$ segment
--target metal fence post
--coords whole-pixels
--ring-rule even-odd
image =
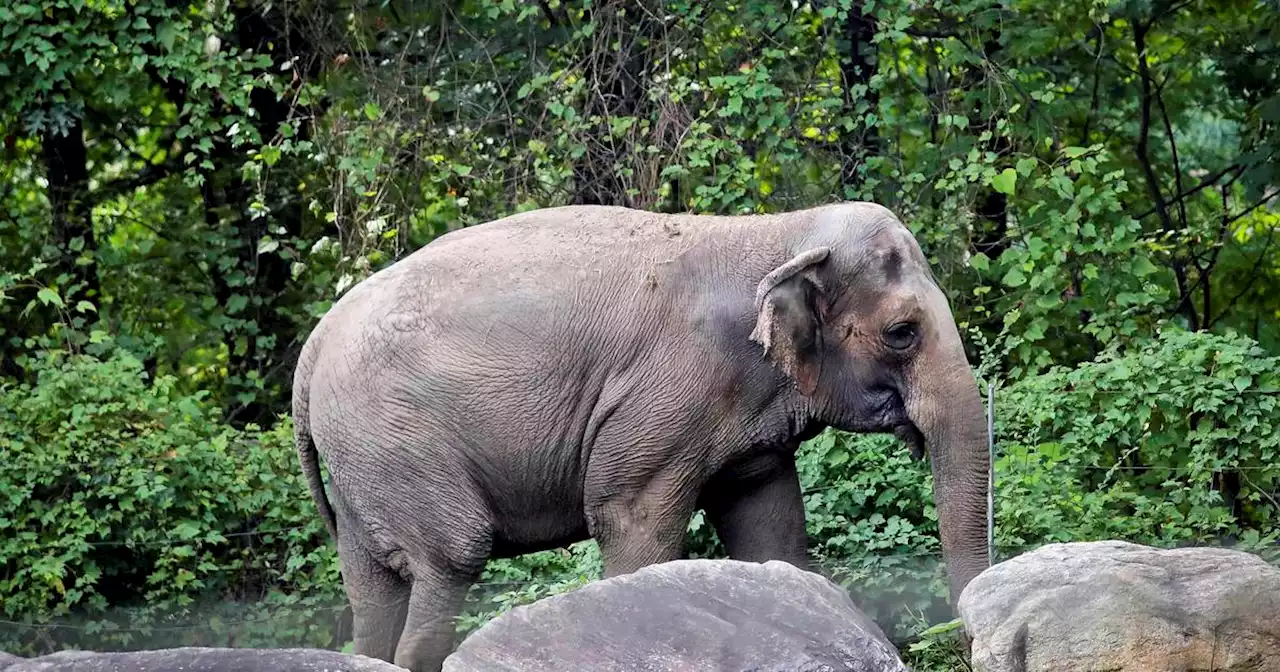
[[[988,481],[987,522],[988,550],[988,564],[994,564],[995,560],[994,518],[994,490],[995,480],[994,476],[995,464],[994,437],[994,384],[989,383],[987,387],[987,425],[989,460]]]

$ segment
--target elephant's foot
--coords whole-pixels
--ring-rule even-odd
[[[352,628],[354,653],[392,663],[405,621],[410,595],[410,585],[397,573],[381,565],[361,546],[340,541],[339,546],[343,579],[353,616]]]
[[[460,610],[469,587],[475,577],[462,577],[447,575],[435,570],[420,573],[415,571],[415,578],[409,601],[406,622],[395,651],[394,663],[413,672],[440,672],[445,658],[452,652],[455,641],[455,619]]]

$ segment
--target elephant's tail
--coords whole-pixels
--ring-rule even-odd
[[[326,494],[320,469],[319,456],[310,431],[309,403],[310,385],[318,353],[318,339],[314,333],[304,345],[295,372],[293,388],[293,413],[295,444],[303,474],[306,479],[311,495],[332,538],[337,539],[337,526],[335,512]]]

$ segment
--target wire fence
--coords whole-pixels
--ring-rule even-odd
[[[49,548],[62,547],[75,544],[82,544],[94,547],[165,547],[188,545],[196,542],[215,543],[217,537],[227,539],[270,536],[305,530],[313,526],[303,525],[260,530],[253,530],[197,535],[193,537],[176,537],[160,539],[138,540],[118,540],[84,541],[78,540],[64,544],[47,544]],[[323,530],[317,526],[316,531]]]

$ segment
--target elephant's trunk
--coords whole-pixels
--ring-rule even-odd
[[[924,438],[931,465],[942,546],[950,580],[952,605],[956,604],[962,590],[972,578],[989,566],[987,539],[987,521],[989,462],[984,411],[975,379],[968,365],[958,333],[943,302],[946,319],[937,320],[931,345],[916,364],[915,380],[928,382],[916,385],[907,400],[907,413]]]

